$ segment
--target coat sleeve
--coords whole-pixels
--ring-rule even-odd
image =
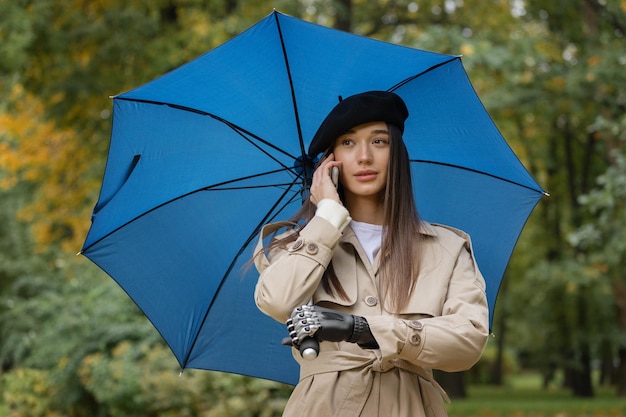
[[[429,317],[409,320],[391,316],[375,316],[367,317],[372,332],[380,346],[381,360],[401,359],[422,367],[452,372],[467,370],[476,363],[484,350],[489,336],[488,323],[488,309],[485,291],[485,283],[471,253],[471,245],[468,240],[459,250],[448,281],[447,290],[440,316]]]
[[[256,263],[260,274],[255,290],[255,302],[258,308],[264,313],[283,323],[288,319],[293,309],[310,301],[333,255],[333,251],[341,235],[340,231],[328,221],[319,216],[315,216],[300,232],[297,240],[285,248],[277,248],[269,254],[269,262],[264,264]]]

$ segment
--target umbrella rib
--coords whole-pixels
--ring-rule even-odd
[[[208,191],[220,191],[243,190],[255,189],[270,188],[275,188],[291,186],[291,183],[283,183],[281,184],[259,185],[251,186],[229,187],[211,186],[205,188],[201,190]]]
[[[290,183],[284,183],[268,184],[234,187],[216,188],[225,185],[233,183],[276,173],[287,170],[287,171],[291,171],[290,169],[286,168],[261,173],[231,180],[193,190],[164,202],[145,212],[131,219],[98,239],[80,251],[83,253],[92,247],[132,222],[178,199],[203,191],[222,191],[252,189],[279,187],[288,187],[287,189],[279,199],[279,202],[284,196],[301,176],[301,175],[294,176],[294,181]]]
[[[263,225],[267,223],[268,221],[273,220],[277,213],[280,213],[282,209],[295,200],[295,196],[291,197],[285,204],[283,204],[280,210],[276,210],[280,203],[293,187],[296,183],[295,179],[281,196],[277,199],[275,203],[262,219],[257,225],[241,247],[222,277],[220,283],[216,289],[213,297],[205,312],[201,324],[200,322],[199,330],[203,327],[208,318],[209,313],[224,285],[228,276],[229,276],[237,261],[250,243],[259,232]],[[200,332],[198,330],[190,347],[189,348],[182,364],[182,368],[184,369],[197,342]]]
[[[411,162],[438,165],[445,166],[459,169],[472,172],[483,175],[491,177],[495,179],[519,186],[539,193],[543,195],[549,195],[543,190],[539,190],[530,186],[519,183],[502,177],[472,168],[464,167],[457,165],[449,163],[440,162],[425,160],[421,160],[413,159],[409,161]]]
[[[437,64],[417,74],[407,78],[401,81],[395,85],[388,89],[388,91],[392,92],[415,79],[428,73],[440,67],[460,58],[459,56],[455,56],[450,59],[446,61]]]
[[[291,169],[283,165],[283,168],[264,172],[257,173],[255,174],[233,179],[219,183],[211,185],[206,186],[199,189],[200,190],[207,190],[243,189],[248,189],[263,188],[279,186],[288,185],[293,183],[279,184],[265,184],[245,186],[221,188],[222,186],[239,182],[268,175],[270,175],[282,172],[287,171],[295,175],[296,180],[300,175],[295,174]]]
[[[290,65],[279,18],[279,14],[275,11],[274,16],[278,32],[288,78],[295,118],[302,159],[304,161],[306,156],[306,152],[304,147],[304,143],[296,96]],[[307,165],[303,163],[304,178],[308,178],[313,175],[309,175]]]
[[[251,132],[229,121],[214,114],[186,106],[152,100],[141,99],[120,97],[116,97],[115,100],[120,100],[157,105],[165,105],[169,107],[205,116],[208,116],[226,125],[235,131],[243,138],[278,163],[286,168],[288,168],[283,164],[260,147],[260,146],[250,139],[251,138],[295,160],[296,157],[279,147]]]

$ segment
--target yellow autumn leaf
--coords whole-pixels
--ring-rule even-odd
[[[590,56],[587,61],[588,65],[588,66],[592,67],[596,66],[602,62],[602,57],[597,55],[592,55],[594,56]]]
[[[0,161],[3,172],[0,178],[0,187],[5,190],[21,182],[33,183],[37,188],[33,201],[19,213],[18,218],[31,224],[33,236],[38,244],[37,250],[41,250],[51,243],[60,244],[64,249],[76,252],[81,246],[88,229],[91,203],[98,186],[90,176],[85,174],[91,169],[93,156],[74,130],[60,127],[47,118],[44,106],[38,98],[25,92],[18,84],[13,90],[8,100],[15,105],[0,115]],[[57,100],[63,99],[60,95]]]
[[[468,44],[464,44],[460,47],[460,51],[461,55],[466,56],[472,55],[474,52],[474,48],[472,45]]]

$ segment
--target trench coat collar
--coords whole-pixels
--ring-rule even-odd
[[[339,240],[339,244],[348,244],[352,245],[368,271],[371,277],[374,278],[378,273],[380,265],[380,260],[381,252],[379,251],[374,260],[374,264],[371,264],[360,243],[354,231],[350,226],[345,228]],[[419,226],[419,233],[425,236],[432,237],[436,237],[437,235],[436,231],[430,223],[422,220]]]
[[[353,247],[357,256],[342,256],[336,259],[335,268],[335,272],[342,277],[342,284],[348,298],[347,300],[328,294],[320,288],[317,292],[315,299],[318,301],[330,301],[340,305],[352,305],[356,302],[358,289],[357,291],[357,259],[360,258],[363,265],[367,271],[369,278],[375,287],[378,286],[376,277],[379,271],[381,252],[377,254],[372,266],[356,235],[351,227],[346,227],[339,239],[338,244],[340,246],[348,245]],[[423,236],[430,237],[436,237],[437,233],[432,225],[425,221],[421,221],[419,231]]]
[[[358,240],[352,228],[350,227],[346,227],[343,232],[340,238],[339,243],[351,243],[356,246],[361,246],[358,244]],[[419,233],[425,236],[433,237],[438,236],[432,224],[422,219],[419,226]]]

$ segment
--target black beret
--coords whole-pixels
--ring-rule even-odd
[[[308,154],[313,158],[333,144],[337,138],[352,128],[361,124],[377,121],[383,121],[396,126],[403,132],[404,128],[404,122],[408,116],[408,110],[403,100],[395,93],[384,91],[369,91],[348,97],[342,100],[334,107],[321,124],[313,138],[309,147]]]

